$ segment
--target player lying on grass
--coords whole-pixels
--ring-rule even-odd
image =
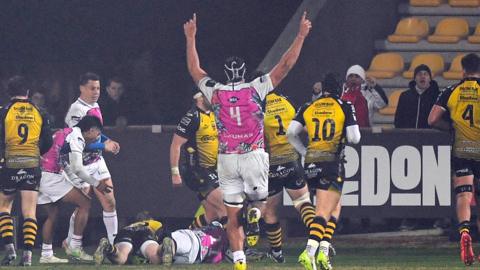
[[[88,218],[91,203],[89,197],[82,192],[80,183],[84,182],[94,185],[100,192],[110,192],[111,188],[102,181],[95,180],[85,169],[82,162],[82,156],[85,146],[95,141],[101,135],[102,125],[98,118],[91,116],[85,116],[75,127],[62,129],[55,133],[53,146],[42,157],[42,176],[39,189],[38,205],[42,205],[48,215],[42,230],[42,253],[40,259],[40,263],[67,263],[69,260],[56,258],[53,254],[52,243],[54,229],[54,225],[56,221],[60,202],[72,203],[78,207],[77,215],[74,226],[74,233],[70,240],[65,244],[68,248],[67,254],[79,260],[93,260],[92,256],[85,253],[82,247],[82,237]]]

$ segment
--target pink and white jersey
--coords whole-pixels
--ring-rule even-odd
[[[71,127],[75,126],[85,115],[95,116],[100,119],[103,125],[103,119],[101,111],[99,106],[98,103],[91,105],[87,103],[79,98],[73,103],[72,103],[69,109],[65,118],[65,122],[67,126],[71,128]]]
[[[60,173],[65,166],[68,161],[68,154],[73,151],[82,153],[85,147],[85,142],[80,129],[81,128],[75,127],[73,128],[65,128],[58,131],[54,133],[53,138],[53,142],[52,146],[47,153],[42,156],[42,161],[41,165],[42,171],[54,173]]]
[[[67,126],[71,128],[75,126],[83,117],[87,115],[92,116],[98,117],[103,125],[103,119],[101,111],[98,103],[94,103],[93,105],[89,104],[82,100],[83,99],[78,98],[74,103],[72,103],[67,114],[65,118],[65,122]],[[98,150],[84,153],[83,157],[83,161],[84,165],[91,164],[99,160],[102,155],[102,150]]]
[[[243,154],[260,148],[264,148],[264,116],[262,103],[268,93],[273,90],[273,86],[269,74],[257,78],[249,83],[242,82],[226,85],[217,82],[208,77],[203,78],[199,83],[199,88],[211,103],[216,117],[216,121],[219,137],[219,153],[224,154]]]

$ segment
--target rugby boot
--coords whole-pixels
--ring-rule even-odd
[[[234,263],[234,265],[233,269],[236,270],[246,270],[247,268],[246,262],[242,261],[238,261]]]
[[[305,270],[317,270],[317,268],[315,262],[315,258],[308,255],[307,251],[305,249],[300,255],[298,259],[298,262],[303,266]]]
[[[162,261],[163,265],[169,266],[171,265],[173,261],[174,251],[174,243],[173,239],[169,237],[165,237],[162,242]]]
[[[330,270],[332,269],[332,265],[331,264],[328,256],[324,253],[320,251],[319,251],[317,255],[316,262],[318,265],[320,270]]]
[[[80,261],[92,261],[94,260],[93,256],[88,254],[84,251],[83,247],[73,248],[70,247],[71,254],[69,255],[73,258]]]
[[[461,235],[460,243],[461,253],[461,259],[467,267],[473,264],[475,257],[474,259],[474,254],[472,245],[472,241],[471,237],[468,232],[463,232]]]
[[[101,265],[103,262],[105,257],[106,249],[110,248],[110,244],[107,238],[105,237],[104,237],[100,239],[99,244],[94,254],[94,260],[96,265]]]
[[[260,261],[264,259],[266,255],[265,253],[256,249],[248,247],[245,247],[245,255],[247,259],[247,261]],[[232,260],[233,262],[233,259]]]
[[[285,263],[285,258],[284,258],[282,250],[276,252],[272,250],[271,249],[268,253],[267,251],[267,257],[269,257],[273,262],[278,263]]]
[[[12,266],[16,258],[16,254],[12,253],[8,254],[7,253],[3,259],[2,258],[1,265],[4,266]]]
[[[19,266],[31,266],[32,264],[32,251],[28,250],[24,250],[23,253],[21,260],[19,264]]]
[[[42,264],[50,264],[65,263],[69,263],[69,261],[68,259],[64,259],[56,257],[57,256],[51,255],[53,256],[41,256],[39,260],[39,263]]]
[[[259,223],[261,217],[261,213],[259,209],[254,207],[253,207],[248,210],[247,215],[247,227],[246,236],[247,244],[252,247],[256,245],[258,242],[260,234],[260,230]]]

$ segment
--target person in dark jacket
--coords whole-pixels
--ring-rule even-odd
[[[438,85],[435,80],[432,80],[431,70],[427,65],[421,64],[414,69],[414,79],[409,84],[409,88],[400,95],[394,122],[395,128],[419,128],[417,129],[431,128],[428,124],[428,116],[437,98],[440,93]]]

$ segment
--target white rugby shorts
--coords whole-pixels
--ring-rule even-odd
[[[62,174],[59,174],[47,172],[42,172],[42,176],[39,189],[38,198],[37,204],[41,205],[44,204],[53,203],[59,200],[65,196],[69,192],[75,187],[68,181],[65,178]]]
[[[111,178],[111,175],[109,171],[105,161],[103,157],[100,157],[100,159],[93,163],[86,165],[85,167],[88,173],[94,178],[98,181],[105,180]]]
[[[242,207],[245,194],[250,201],[261,201],[266,199],[268,195],[268,182],[269,160],[269,155],[262,149],[258,149],[244,154],[219,154],[218,159],[218,174],[220,187],[222,191],[225,204],[232,207]]]

